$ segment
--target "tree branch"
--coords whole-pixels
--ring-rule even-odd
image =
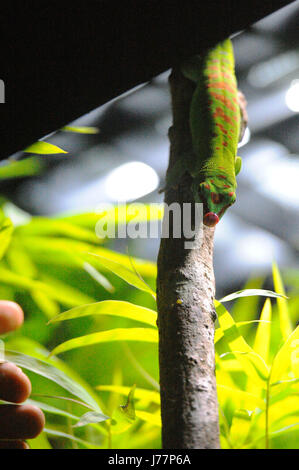
[[[163,447],[168,449],[203,448],[219,448],[218,408],[215,375],[214,340],[214,329],[215,313],[213,301],[215,292],[213,265],[213,247],[214,229],[203,225],[195,236],[196,249],[185,249],[185,237],[171,238],[172,227],[170,223],[170,238],[162,238],[158,259],[157,300],[158,306],[159,350],[161,398],[162,432]],[[173,70],[170,79],[172,99],[173,123],[169,133],[170,143],[170,153],[169,170],[181,157],[182,153],[193,152],[189,124],[189,112],[194,86],[191,82],[183,77],[179,70]],[[195,203],[190,188],[192,178],[186,173],[178,182],[178,187],[166,189],[165,202],[169,207],[175,201],[182,207],[185,202]]]

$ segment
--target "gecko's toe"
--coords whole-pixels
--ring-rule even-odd
[[[209,227],[213,227],[219,222],[219,218],[218,215],[212,212],[208,212],[210,213],[205,214],[203,220],[204,225],[205,225]]]

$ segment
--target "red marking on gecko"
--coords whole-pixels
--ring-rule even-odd
[[[228,185],[223,185],[223,188],[230,188],[232,186]]]
[[[223,120],[229,124],[233,125],[233,123],[230,117],[226,115],[222,109],[218,107],[217,107],[214,113],[213,112],[213,116],[215,119],[219,117],[223,119]],[[236,120],[235,116],[232,116],[232,119]]]
[[[231,197],[234,196],[234,192],[230,192],[227,194]]]
[[[218,81],[220,82],[213,83],[209,83],[206,85],[208,89],[209,88],[214,88],[223,89],[228,91],[232,93],[233,94],[237,91],[227,83],[223,81]]]
[[[204,187],[209,190],[210,190],[210,186],[207,184],[205,184]]]
[[[222,103],[229,109],[234,112],[236,112],[236,108],[234,104],[228,99],[224,96],[218,93],[211,91],[210,90],[210,94],[216,99]]]
[[[227,177],[224,175],[217,175],[218,177],[222,179],[226,179]]]

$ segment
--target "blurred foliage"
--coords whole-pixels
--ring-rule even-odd
[[[96,222],[103,216],[128,220],[125,207],[102,214],[81,214],[52,217],[32,217],[20,211],[10,203],[2,201],[0,220],[0,298],[19,302],[25,311],[25,322],[21,329],[4,337],[7,358],[20,366],[28,373],[33,385],[33,391],[29,401],[41,407],[46,415],[46,430],[37,438],[30,441],[31,448],[144,448],[157,449],[161,447],[161,430],[155,294],[156,265],[146,260],[138,259],[110,250],[105,244],[107,240],[98,238],[95,234]],[[299,328],[295,324],[298,317],[299,291],[298,272],[287,272],[288,299],[278,267],[273,263],[273,292],[263,289],[264,279],[251,279],[242,290],[215,303],[218,318],[215,335],[217,385],[218,389],[221,442],[222,448],[298,448],[299,436]],[[231,314],[223,305],[232,302]],[[140,223],[147,219],[143,212]]]

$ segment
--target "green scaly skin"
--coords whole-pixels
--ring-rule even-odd
[[[209,226],[214,226],[223,215],[227,208],[236,201],[236,175],[241,169],[241,158],[236,156],[240,130],[241,114],[238,99],[237,84],[234,69],[234,57],[231,41],[228,39],[219,44],[215,48],[208,50],[203,57],[195,56],[183,65],[182,72],[185,77],[196,83],[196,87],[192,98],[190,110],[190,127],[194,154],[188,157],[184,156],[180,164],[193,178],[192,186],[195,202],[202,202],[204,206],[204,223]],[[177,180],[178,167],[167,176],[167,186]]]

